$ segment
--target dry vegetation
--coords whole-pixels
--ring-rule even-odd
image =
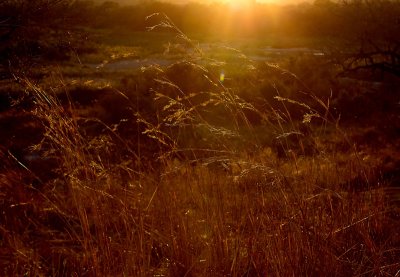
[[[348,79],[334,79],[337,69],[312,56],[282,58],[281,65],[253,61],[235,49],[232,63],[223,63],[210,58],[165,17],[162,24],[178,33],[191,49],[185,59],[168,66],[147,66],[134,73],[121,73],[106,85],[99,85],[94,79],[71,81],[73,73],[45,74],[45,78],[33,80],[21,74],[14,75],[16,82],[4,84],[8,92],[15,92],[14,102],[1,108],[0,120],[4,133],[0,139],[0,275],[9,276],[400,276],[399,192],[400,172],[398,107],[392,101],[397,98],[398,86],[395,81],[374,91],[364,91],[372,85]]]
[[[165,71],[160,68],[152,70],[154,106],[155,113],[149,115],[137,108],[135,95],[113,95],[123,100],[116,109],[121,109],[128,101],[132,120],[108,125],[95,118],[82,116],[90,110],[80,108],[68,100],[61,103],[58,96],[25,80],[28,91],[33,99],[32,114],[44,130],[43,139],[34,151],[42,156],[35,173],[4,148],[2,153],[1,196],[2,275],[11,276],[68,276],[72,275],[179,276],[266,276],[338,276],[371,275],[395,276],[399,269],[398,191],[392,187],[398,164],[397,158],[390,145],[379,145],[379,149],[359,148],[338,123],[332,120],[328,104],[318,100],[325,111],[321,115],[305,104],[279,97],[284,109],[265,108],[262,112],[210,76],[203,81],[212,83],[209,88],[219,92],[204,91],[196,93],[187,93],[166,78],[173,70],[192,69],[200,79],[210,71],[195,64],[186,63],[172,66]],[[304,124],[291,121],[287,105],[293,104],[308,110]],[[69,91],[68,84],[60,90]],[[193,76],[187,80],[191,86]],[[311,123],[306,120],[312,114]]]

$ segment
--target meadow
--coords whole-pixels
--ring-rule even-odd
[[[149,31],[114,27],[103,16],[87,25],[75,27],[70,48],[56,48],[47,36],[37,43],[40,47],[34,51],[27,38],[22,46],[30,45],[28,54],[11,44],[19,53],[7,50],[8,59],[1,66],[0,96],[0,276],[400,276],[400,270],[400,160],[399,79],[393,72],[377,70],[358,61],[347,69],[331,61],[351,52],[340,38],[328,39],[325,34],[285,33],[220,35],[204,31],[204,25],[189,21],[194,26],[203,26],[203,33],[183,29],[178,20],[144,6],[137,13],[147,16]],[[108,4],[108,10],[118,24],[124,9]],[[179,8],[163,3],[173,15],[181,9],[190,14],[191,7]],[[386,61],[385,52],[373,61]],[[319,0],[313,6],[320,12]]]

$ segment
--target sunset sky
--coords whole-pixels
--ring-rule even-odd
[[[198,2],[203,3],[223,2],[230,3],[237,3],[252,2],[252,0],[159,0],[162,1],[176,3]],[[315,0],[256,0],[256,2],[263,3],[284,4],[297,4],[305,2],[312,2]],[[140,2],[140,0],[112,0],[113,2],[117,2],[123,4],[134,4],[138,2]],[[106,0],[96,0],[96,2],[103,2]]]

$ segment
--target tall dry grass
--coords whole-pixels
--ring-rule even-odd
[[[2,207],[0,226],[1,252],[0,273],[5,276],[345,276],[399,276],[398,202],[389,199],[385,189],[391,184],[379,174],[379,160],[355,146],[331,114],[329,101],[319,99],[309,91],[308,95],[314,106],[276,94],[279,105],[264,105],[264,110],[241,97],[239,90],[220,80],[219,69],[192,60],[179,63],[167,68],[148,69],[142,74],[151,74],[152,115],[137,108],[139,101],[125,92],[121,95],[132,109],[134,136],[125,136],[119,131],[120,125],[107,126],[98,119],[83,117],[86,112],[74,105],[72,100],[60,102],[56,94],[24,79],[26,87],[34,99],[34,115],[41,120],[44,129],[43,140],[36,148],[43,156],[53,158],[57,165],[53,169],[57,177],[44,182],[10,152],[1,151],[6,164],[0,176]],[[103,127],[101,132],[89,136],[85,131],[86,122],[94,120]],[[250,70],[260,77],[263,69],[282,70],[264,63],[260,68],[248,61]],[[294,118],[291,110],[299,108],[304,117]],[[69,95],[67,86],[62,88]]]

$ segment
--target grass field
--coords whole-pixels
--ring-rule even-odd
[[[178,40],[175,33],[113,33],[104,30],[92,34],[95,38],[88,53],[77,53],[68,62],[44,64],[33,69],[30,76],[16,75],[14,81],[4,81],[1,86],[0,135],[0,276],[13,276],[400,276],[400,236],[400,171],[398,81],[382,82],[339,76],[337,68],[328,63],[325,57],[308,50],[321,50],[314,40],[303,38],[266,38],[262,40],[240,39],[231,41],[184,37]],[[113,71],[107,64],[138,59],[143,66]]]

